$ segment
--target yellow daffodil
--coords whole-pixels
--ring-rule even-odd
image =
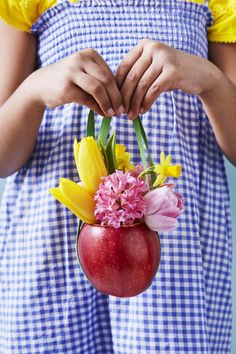
[[[86,223],[91,224],[95,224],[95,218],[94,214],[95,202],[93,198],[84,187],[68,179],[60,178],[60,183],[58,188],[53,188],[49,190],[49,191],[57,200],[63,204],[68,208],[80,219]]]
[[[96,192],[101,181],[101,177],[109,175],[108,174],[102,155],[96,142],[93,137],[84,137],[79,144],[75,139],[74,146],[74,150],[75,160],[78,172],[83,185],[84,185],[88,192],[92,195]]]
[[[181,165],[171,165],[171,157],[172,156],[168,155],[166,157],[164,152],[161,152],[160,157],[160,164],[157,164],[154,169],[157,175],[157,177],[153,185],[155,187],[156,187],[164,183],[167,177],[173,177],[178,178],[180,175],[182,171],[182,169]]]
[[[125,146],[120,144],[116,144],[116,153],[117,167],[119,170],[123,170],[125,172],[134,170],[135,166],[130,162],[130,155],[127,151],[126,153],[126,148]]]

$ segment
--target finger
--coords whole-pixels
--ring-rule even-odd
[[[141,45],[140,44],[136,46],[130,51],[130,52],[126,54],[124,58],[119,65],[116,72],[115,76],[118,88],[121,88],[126,77],[128,73],[135,63],[140,57],[142,55],[143,49]]]
[[[127,75],[121,89],[121,94],[123,98],[123,102],[125,109],[126,112],[130,111],[129,110],[130,105],[132,97],[139,82],[141,78],[150,65],[152,60],[151,56],[142,55],[134,64]]]
[[[122,97],[118,88],[116,81],[116,79],[112,71],[106,62],[103,58],[97,51],[93,49],[93,54],[91,59],[95,61],[99,66],[104,68],[107,73],[110,73],[112,80],[114,81],[115,87],[112,88],[116,90],[115,91],[119,93],[121,102],[121,105],[118,105],[118,108],[114,107],[115,110],[117,114],[121,114],[126,112],[125,111],[122,103]],[[113,90],[112,91],[113,93]]]
[[[140,112],[142,114],[146,112],[161,93],[167,91],[171,90],[173,86],[172,84],[172,80],[173,80],[169,72],[162,72],[157,79],[156,79],[148,90],[143,100],[142,105]]]
[[[116,84],[115,78],[113,74],[109,68],[108,69],[106,65],[97,64],[96,62],[92,61],[88,61],[84,66],[85,73],[93,77],[102,84],[103,87],[106,91],[111,103],[111,106],[117,115],[118,114],[124,113],[124,108],[122,105],[122,97],[120,92]],[[99,62],[101,61],[103,60],[99,60]]]
[[[103,67],[109,72],[110,72],[111,75],[114,75],[112,71],[109,66],[103,58],[97,51],[93,49],[93,53],[91,57],[91,61],[92,60],[98,64],[98,65]]]
[[[91,76],[83,72],[80,72],[76,75],[74,75],[74,83],[80,88],[93,97],[103,112],[104,115],[111,116],[115,113],[113,109],[111,104],[110,99],[105,89],[101,83],[98,80]]]
[[[140,112],[140,108],[141,110],[143,100],[148,90],[160,74],[162,69],[161,67],[158,67],[157,63],[152,62],[152,63],[144,73],[137,85],[133,95],[131,101],[129,108],[128,117],[130,119],[135,119],[138,115]]]
[[[68,103],[71,102],[75,102],[85,106],[91,109],[100,115],[104,115],[104,114],[100,107],[94,98],[86,92],[80,88],[73,84],[72,85],[70,91],[70,97],[68,101]]]

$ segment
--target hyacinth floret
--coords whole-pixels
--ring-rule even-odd
[[[99,188],[95,194],[94,199],[96,201],[95,212],[96,221],[99,221],[103,225],[111,226],[118,228],[123,225],[128,225],[132,224],[137,220],[142,219],[146,211],[146,202],[144,197],[148,190],[147,186],[143,178],[135,177],[129,172],[125,173],[117,169],[114,173],[106,177],[102,177],[102,183],[100,183]]]

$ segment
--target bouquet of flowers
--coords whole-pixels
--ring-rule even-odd
[[[90,110],[87,123],[87,135],[79,143],[75,138],[74,145],[74,155],[76,165],[81,182],[77,183],[65,178],[60,179],[59,187],[50,189],[50,193],[60,202],[72,211],[80,220],[76,244],[76,249],[79,261],[85,274],[93,286],[102,293],[120,297],[134,296],[142,292],[149,287],[157,271],[160,260],[160,243],[158,232],[164,232],[174,230],[178,225],[178,218],[183,212],[183,197],[175,191],[175,184],[166,182],[168,177],[177,178],[181,175],[181,165],[171,165],[171,156],[161,152],[159,163],[154,164],[149,153],[147,163],[145,149],[148,150],[148,143],[146,135],[139,117],[133,122],[142,161],[142,165],[132,165],[130,154],[126,151],[126,147],[120,144],[116,144],[116,131],[108,138],[111,118],[104,117],[97,138],[95,134],[94,113]]]

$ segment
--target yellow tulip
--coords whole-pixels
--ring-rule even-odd
[[[125,146],[120,144],[116,144],[116,155],[117,165],[118,169],[122,170],[125,172],[134,170],[135,166],[130,162],[130,153],[126,152],[126,148]]]
[[[84,137],[79,144],[75,139],[74,146],[74,151],[76,164],[79,176],[83,184],[89,193],[92,195],[98,190],[98,187],[101,182],[101,177],[109,175],[108,174],[102,155],[96,142],[93,137]]]
[[[73,147],[74,151],[74,155],[76,166],[78,173],[79,173],[78,158],[79,154],[80,142],[78,142],[75,138]]]
[[[61,177],[60,181],[59,188],[53,188],[48,191],[57,199],[57,200],[63,204],[68,208],[80,219],[86,223],[90,224],[94,224],[96,222],[94,214],[95,202],[92,196],[88,193],[84,187],[70,180]]]

